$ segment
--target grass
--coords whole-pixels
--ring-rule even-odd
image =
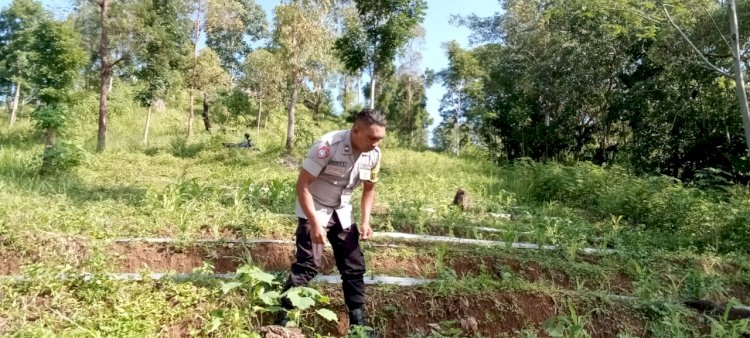
[[[42,147],[28,120],[22,118],[16,128],[0,127],[0,250],[39,258],[23,270],[31,279],[21,283],[0,282],[0,333],[12,336],[132,336],[207,335],[219,320],[215,335],[253,336],[254,324],[248,324],[244,300],[222,296],[217,281],[125,283],[100,276],[91,281],[57,279],[59,272],[112,271],[113,261],[105,240],[123,237],[176,237],[188,247],[193,239],[225,236],[292,239],[296,221],[280,214],[293,214],[296,167],[314,138],[328,130],[348,127],[335,117],[313,122],[302,108],[299,115],[301,139],[291,158],[283,153],[284,117],[278,112],[272,116],[268,128],[255,132],[250,118],[242,117],[211,135],[201,133],[191,141],[183,139],[184,119],[179,106],[154,115],[149,145],[141,144],[143,109],[122,105],[110,120],[109,149],[101,154],[93,154],[96,138],[94,119],[79,120],[64,137],[87,151],[82,164],[71,171],[47,177],[38,176]],[[468,248],[445,245],[407,245],[403,248],[368,253],[368,260],[422,260],[434,265],[421,269],[439,277],[439,282],[408,293],[438,299],[510,293],[515,297],[532,291],[548,295],[566,305],[555,310],[548,329],[585,336],[582,330],[596,321],[595,304],[568,306],[564,299],[586,300],[619,291],[641,298],[645,304],[657,298],[675,303],[684,298],[747,299],[750,281],[746,242],[750,239],[750,192],[746,186],[707,190],[661,177],[636,177],[621,168],[602,168],[583,163],[570,166],[522,162],[502,168],[481,159],[394,148],[383,145],[384,164],[376,202],[388,211],[374,216],[376,231],[397,231],[558,245],[556,251],[522,251],[503,248]],[[639,308],[650,333],[698,337],[702,332],[694,314],[676,305],[657,309]],[[384,327],[400,327],[395,314],[402,303],[376,300],[376,320]],[[221,142],[238,142],[247,128],[261,151],[223,148]],[[466,212],[450,206],[455,190],[465,188],[472,202]],[[614,248],[619,254],[594,258],[577,253],[582,247]],[[415,336],[457,336],[455,322],[431,333],[413,327]],[[398,300],[404,290],[381,287],[376,293]],[[516,332],[528,336],[545,328],[538,322]],[[627,279],[633,288],[624,291],[617,288],[620,279]],[[90,112],[95,102],[84,101],[81,110]],[[533,278],[529,268],[542,270],[541,278]],[[461,266],[473,264],[471,273],[462,273]],[[313,328],[329,325],[311,320]],[[716,332],[735,324],[721,323]],[[493,228],[495,232],[479,231],[478,227]],[[82,246],[88,254],[81,260]]]

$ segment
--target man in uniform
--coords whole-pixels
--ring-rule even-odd
[[[332,247],[337,267],[341,274],[345,302],[349,310],[350,326],[365,326],[365,288],[363,277],[365,270],[365,260],[359,244],[360,237],[364,240],[371,238],[373,234],[370,224],[370,218],[375,196],[375,184],[378,179],[381,157],[378,145],[385,136],[385,118],[376,109],[364,109],[358,113],[351,129],[327,133],[314,143],[303,163],[296,185],[296,214],[298,218],[298,226],[296,232],[296,261],[291,268],[291,274],[286,283],[284,289],[305,285],[318,273],[324,244],[327,237]],[[351,199],[353,190],[362,183],[363,187],[361,203],[361,216],[359,226],[353,222]],[[293,308],[288,299],[284,298],[281,304],[287,309]],[[283,315],[276,323],[284,326],[288,320]]]

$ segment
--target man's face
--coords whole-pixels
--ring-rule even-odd
[[[381,141],[385,136],[386,131],[385,127],[374,124],[368,125],[365,123],[359,122],[354,125],[352,132],[352,144],[355,149],[361,152],[365,152],[373,150]]]

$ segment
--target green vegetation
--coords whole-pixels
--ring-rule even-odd
[[[16,0],[0,13],[0,93],[6,97],[0,116],[0,333],[12,337],[208,336],[259,337],[280,310],[281,287],[293,255],[295,181],[308,147],[326,131],[349,128],[352,114],[368,104],[379,108],[390,120],[373,220],[376,233],[398,232],[496,241],[482,245],[399,240],[384,235],[363,243],[370,275],[434,279],[415,287],[381,285],[369,287],[367,309],[374,329],[385,336],[436,337],[643,337],[739,337],[750,334],[750,321],[729,316],[734,305],[750,303],[750,192],[747,185],[748,165],[734,83],[703,63],[693,49],[703,50],[708,61],[728,70],[733,60],[714,24],[728,21],[726,5],[702,0],[683,2],[571,0],[553,2],[503,1],[504,13],[493,17],[472,16],[453,19],[472,29],[481,46],[464,50],[456,41],[445,44],[449,68],[426,72],[419,63],[427,2],[420,0],[378,1],[290,1],[276,7],[274,24],[267,22],[263,9],[252,0],[84,1],[64,20],[32,0]],[[337,285],[316,284],[286,292],[296,308],[288,313],[292,323],[307,336],[346,336],[345,308]],[[428,145],[427,88],[436,80],[448,89],[440,108],[443,120],[435,130],[434,147]],[[686,306],[685,300],[708,300],[719,305],[701,314]],[[242,141],[247,132],[256,149],[224,146]],[[167,243],[122,240],[122,238],[173,238]],[[696,46],[690,46],[666,17],[667,13]],[[451,203],[458,189],[465,191],[465,205]],[[336,274],[334,263],[325,259],[321,273]],[[739,1],[740,21],[746,21],[748,1]],[[204,128],[193,128],[197,104]],[[376,80],[362,87],[363,71]],[[249,239],[280,241],[248,244]],[[209,48],[198,49],[203,36]],[[162,279],[148,273],[167,273]]]
[[[482,160],[386,147],[378,203],[384,209],[375,218],[376,231],[392,230],[557,245],[560,249],[553,251],[447,245],[382,249],[368,244],[368,261],[373,268],[379,262],[417,260],[429,264],[415,276],[413,267],[399,271],[371,268],[371,273],[438,278],[438,283],[411,290],[436,297],[473,297],[500,292],[540,292],[556,299],[570,299],[575,316],[567,306],[553,311],[559,318],[525,332],[585,332],[593,320],[589,312],[598,308],[585,300],[614,294],[631,295],[644,302],[631,312],[656,316],[648,320],[651,332],[686,332],[697,337],[693,313],[675,303],[688,298],[732,299],[747,302],[750,274],[740,232],[724,232],[742,219],[748,192],[745,188],[710,190],[683,184],[668,178],[635,176],[621,169],[582,164],[571,166],[522,162],[503,168]],[[137,138],[110,143],[110,151],[94,155],[95,138],[82,132],[91,128],[83,123],[73,126],[69,138],[83,143],[84,161],[73,170],[46,177],[38,176],[37,138],[28,122],[1,131],[2,185],[2,250],[39,257],[37,261],[22,260],[26,282],[16,283],[3,282],[3,305],[8,332],[18,335],[69,334],[166,334],[171,329],[218,335],[247,333],[269,320],[278,285],[271,281],[261,288],[245,280],[221,282],[207,277],[196,277],[189,283],[165,280],[135,283],[113,280],[102,273],[117,271],[106,240],[123,237],[173,237],[182,240],[175,251],[186,250],[196,239],[230,237],[292,239],[295,222],[290,216],[294,201],[293,184],[302,150],[290,158],[284,154],[282,138],[271,127],[252,139],[262,151],[223,148],[220,142],[236,140],[239,133],[227,131],[187,142],[174,132],[178,113],[170,109],[157,120],[150,145],[144,146]],[[457,187],[463,187],[472,201],[464,213],[449,204]],[[307,330],[331,330],[313,311],[300,317]],[[303,123],[311,135],[347,125],[332,118],[323,124]],[[611,248],[621,252],[596,258],[576,252],[582,247]],[[95,273],[93,280],[57,280],[58,273],[74,274],[85,271]],[[743,330],[741,324],[717,318],[712,330]],[[113,136],[126,131],[127,121],[113,120]],[[444,325],[431,336],[449,336],[458,328]],[[670,306],[648,310],[654,300],[672,302]],[[263,263],[265,257],[240,254],[241,259]],[[83,261],[71,241],[87,247]],[[477,225],[496,229],[500,232],[476,231]],[[341,304],[331,296],[333,311]],[[215,268],[208,266],[195,271],[210,272]],[[698,205],[706,213],[691,213]],[[387,321],[387,312],[375,311]],[[40,306],[33,299],[48,299]],[[692,233],[697,229],[711,238]]]

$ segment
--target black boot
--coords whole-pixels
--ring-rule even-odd
[[[288,316],[287,311],[281,310],[280,311],[276,313],[276,318],[275,316],[274,324],[279,326],[286,327],[289,320]]]
[[[373,328],[368,325],[366,319],[366,314],[364,308],[357,308],[349,311],[349,337],[368,338],[378,338]]]
[[[288,324],[289,320],[288,315],[288,311],[294,310],[294,307],[290,300],[286,297],[283,297],[280,302],[282,309],[277,312],[275,317],[274,324],[284,327]]]

